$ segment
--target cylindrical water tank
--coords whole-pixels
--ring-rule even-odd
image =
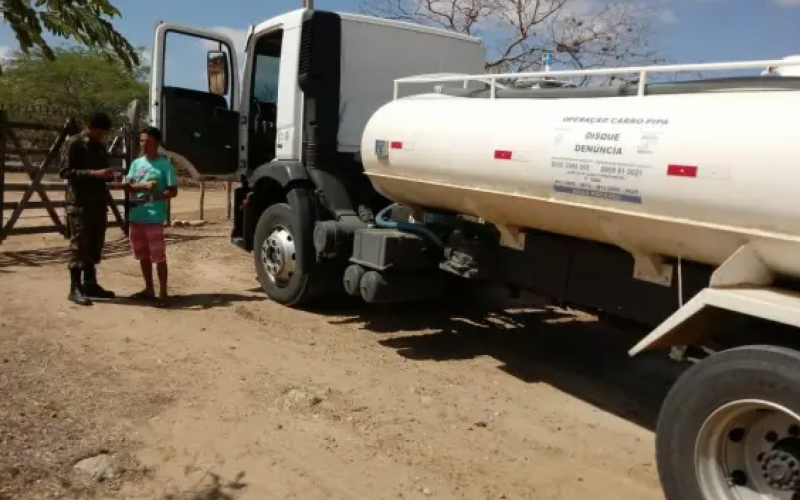
[[[366,172],[377,189],[393,201],[476,216],[495,224],[548,231],[617,245],[630,251],[666,255],[717,265],[722,263],[743,244],[750,242],[760,257],[772,270],[800,277],[800,78],[763,78],[691,91],[691,86],[675,85],[676,92],[642,96],[584,97],[582,92],[599,92],[595,89],[556,89],[560,98],[536,98],[534,91],[526,98],[488,98],[424,94],[396,100],[380,108],[369,120],[362,139],[362,156]]]

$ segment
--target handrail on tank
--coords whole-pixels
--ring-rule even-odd
[[[510,79],[540,77],[599,76],[606,76],[639,73],[640,77],[638,83],[637,93],[640,97],[645,95],[648,73],[671,73],[695,71],[715,71],[756,69],[770,67],[800,66],[800,59],[780,59],[774,60],[681,64],[602,68],[578,70],[565,70],[494,74],[446,76],[424,75],[400,78],[394,80],[394,100],[398,98],[399,83],[438,83],[454,81],[463,81],[465,86],[470,81],[490,81],[490,98],[496,98],[497,79]]]

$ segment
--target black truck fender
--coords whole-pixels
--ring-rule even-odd
[[[234,195],[237,204],[246,200],[241,209],[241,220],[234,226],[240,226],[236,231],[239,235],[239,246],[248,251],[252,251],[253,239],[256,225],[261,214],[271,205],[286,201],[286,194],[294,185],[311,183],[304,165],[298,160],[276,160],[260,166],[253,170],[236,191],[240,192]]]

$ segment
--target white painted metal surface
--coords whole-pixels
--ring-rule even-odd
[[[637,256],[665,255],[720,266],[744,245],[771,271],[800,277],[800,134],[800,115],[789,110],[800,109],[800,90],[738,90],[707,93],[571,99],[485,99],[429,94],[395,100],[378,110],[367,124],[361,145],[365,168],[376,188],[395,201],[419,206],[443,209],[479,217],[497,225],[533,228],[616,245]],[[786,60],[669,67],[674,71],[753,68],[755,74],[768,65],[800,64]],[[548,76],[660,71],[664,68],[625,68],[576,72],[548,72]]]
[[[713,331],[715,321],[719,318],[709,314],[709,318],[703,318],[703,313],[712,313],[719,310],[734,312],[748,316],[757,317],[800,328],[800,294],[782,289],[753,287],[749,288],[715,289],[711,288],[704,289],[628,351],[631,357],[651,348],[665,347],[659,342],[663,339],[667,339],[667,345],[674,344],[668,336],[674,333],[701,336],[705,333]],[[685,327],[684,331],[679,331],[680,327]],[[708,324],[702,325],[703,319]],[[688,324],[692,320],[696,324]]]
[[[485,50],[480,38],[406,22],[346,13],[337,13],[342,21],[340,124],[338,135],[338,151],[354,153],[358,151],[363,130],[369,118],[379,107],[393,99],[392,82],[398,77],[443,72],[473,73],[484,70]],[[296,9],[258,24],[249,39],[251,47],[261,37],[280,29],[284,32],[281,56],[278,107],[278,159],[296,159],[300,157],[302,141],[302,93],[297,84],[302,25],[306,9]],[[250,88],[249,78],[253,70],[253,53],[249,52],[245,68],[242,102],[249,102]],[[427,90],[431,85],[409,83],[408,87]],[[243,137],[241,143],[246,144],[247,137]]]
[[[668,73],[749,70],[762,69],[766,67],[778,67],[776,71],[783,76],[796,76],[800,70],[800,55],[792,55],[779,60],[769,60],[730,62],[659,65],[628,67],[614,67],[583,70],[568,70],[494,74],[490,75],[484,74],[437,77],[431,75],[409,76],[395,80],[395,98],[399,97],[399,89],[402,84],[474,81],[487,81],[487,76],[491,83],[492,99],[495,95],[496,85],[498,80],[543,78],[548,77],[565,78],[573,76],[603,76],[639,74],[638,85],[638,94],[644,97],[644,90],[648,82],[648,75],[655,73],[661,74]]]
[[[777,74],[781,76],[800,76],[800,65],[787,65],[786,62],[788,61],[794,63],[800,62],[800,55],[793,55],[785,57],[782,63],[777,66],[776,70]]]
[[[472,73],[484,71],[485,49],[480,39],[450,32],[397,21],[381,20],[365,16],[342,14],[342,35],[340,109],[340,126],[338,136],[338,151],[354,153],[359,151],[364,127],[374,112],[383,105],[393,99],[392,82],[399,77],[443,72]],[[426,84],[408,85],[417,92],[430,90],[431,86]]]
[[[277,80],[277,84],[276,149],[276,160],[295,160],[301,156],[302,140],[303,95],[297,84],[297,77],[300,58],[301,28],[303,20],[304,9],[298,9],[274,17],[259,24],[253,29],[253,35],[249,38],[243,78],[241,101],[248,106],[242,109],[242,114],[248,115],[254,111],[250,107],[252,102],[251,98],[254,91],[253,73],[258,73],[258,77],[268,81]],[[279,33],[282,37],[282,47],[277,74],[270,75],[271,66],[267,64],[267,70],[256,68],[258,57],[254,50],[256,44],[264,37],[273,37]],[[243,124],[243,134],[239,136],[245,162],[248,154],[249,124]],[[239,174],[247,174],[245,169]],[[256,166],[248,165],[250,169]]]

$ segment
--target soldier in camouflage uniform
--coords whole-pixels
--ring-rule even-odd
[[[71,138],[65,146],[59,173],[61,178],[68,181],[67,200],[67,214],[70,231],[70,258],[68,266],[70,271],[70,285],[69,300],[80,305],[92,305],[92,298],[114,298],[116,294],[101,287],[97,282],[96,265],[100,262],[105,239],[107,223],[107,181],[113,178],[114,174],[109,164],[105,143],[105,139],[111,128],[111,119],[106,113],[98,113],[92,117],[87,129]]]

